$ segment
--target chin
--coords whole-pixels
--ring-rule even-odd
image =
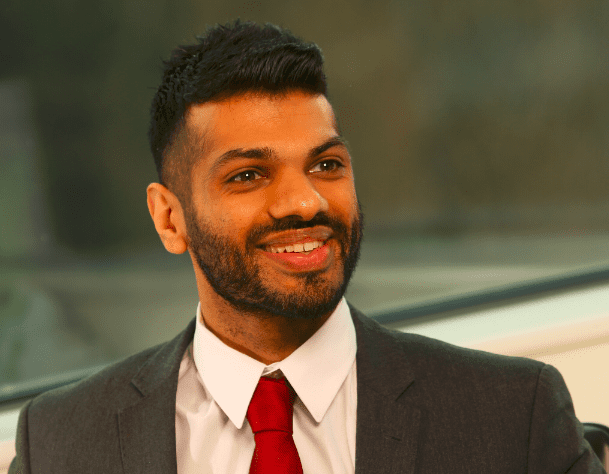
[[[250,300],[251,307],[272,315],[295,319],[314,319],[323,317],[334,310],[341,300],[346,289],[346,285],[338,284],[314,284],[304,282],[299,291],[288,291],[268,288],[254,300]],[[305,280],[315,280],[320,275],[306,275]]]

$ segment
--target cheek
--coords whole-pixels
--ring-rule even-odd
[[[246,197],[235,199],[225,200],[221,202],[218,200],[210,210],[213,214],[212,221],[218,225],[218,230],[233,239],[237,238],[240,239],[244,237],[254,224],[259,223],[263,216],[264,208],[260,200],[249,195]]]
[[[358,211],[357,206],[357,198],[354,187],[350,184],[346,184],[339,187],[338,186],[330,187],[324,191],[325,198],[328,202],[331,210],[331,212],[338,214],[348,221],[352,220]]]

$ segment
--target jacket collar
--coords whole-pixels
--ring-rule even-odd
[[[393,473],[414,473],[420,417],[420,410],[406,401],[405,394],[414,383],[414,373],[395,334],[383,328],[351,306],[351,312],[356,330],[357,346],[356,362],[357,368],[357,392],[358,398],[356,432],[356,459],[355,470],[356,474]]]
[[[175,423],[175,401],[180,363],[185,352],[193,337],[195,324],[194,318],[189,326],[173,340],[158,347],[150,349],[151,355],[131,382],[134,388],[141,394],[141,398],[134,404],[118,412],[119,432],[124,472],[148,474],[177,474]]]
[[[167,383],[167,379],[173,377],[174,384],[177,388],[177,376],[182,358],[188,346],[191,342],[193,338],[195,329],[195,320],[193,319],[189,324],[186,329],[179,334],[172,340],[159,346],[148,349],[153,354],[142,366],[132,381],[133,386],[145,397],[152,393],[161,385]]]

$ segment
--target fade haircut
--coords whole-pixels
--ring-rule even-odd
[[[152,101],[149,140],[160,182],[177,195],[183,205],[188,205],[190,200],[190,173],[196,154],[192,139],[185,130],[185,119],[189,106],[222,99],[249,92],[279,96],[295,89],[327,96],[326,78],[323,69],[323,56],[318,46],[304,41],[287,30],[268,23],[263,26],[238,20],[232,23],[209,27],[202,36],[197,37],[197,43],[178,47],[172,52],[169,60],[165,61],[161,83]]]

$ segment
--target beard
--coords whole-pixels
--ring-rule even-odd
[[[211,225],[201,224],[195,220],[194,212],[187,212],[186,222],[189,239],[189,248],[194,255],[197,263],[213,290],[237,310],[265,315],[280,316],[289,318],[310,319],[322,317],[334,310],[344,295],[359,258],[361,241],[363,230],[363,215],[358,201],[358,211],[354,220],[347,224],[322,212],[309,221],[288,218],[279,220],[268,226],[255,226],[247,235],[244,248],[229,237],[231,236],[214,233]],[[300,280],[297,291],[281,288],[280,283],[265,278],[264,271],[256,261],[255,256],[259,249],[255,244],[264,236],[274,232],[310,228],[319,225],[333,229],[333,237],[339,244],[340,254],[333,265],[342,265],[337,277],[326,275],[324,270],[293,274]]]

